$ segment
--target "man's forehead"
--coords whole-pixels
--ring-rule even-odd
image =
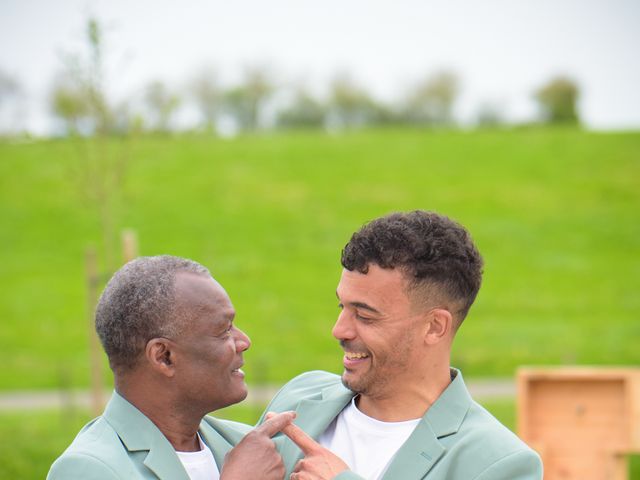
[[[403,271],[399,269],[384,269],[376,265],[369,265],[368,273],[362,273],[356,270],[352,271],[345,269],[343,271],[336,292],[339,298],[350,297],[349,301],[357,301],[363,298],[376,298],[382,301],[388,297],[393,297],[397,298],[399,294],[406,295],[407,288],[408,284]]]
[[[402,285],[406,284],[406,276],[404,270],[397,268],[382,268],[375,264],[369,264],[366,274],[356,270],[351,270],[343,269],[340,280],[339,285],[347,285],[362,286],[368,288],[384,287],[391,284]]]
[[[211,277],[187,272],[178,272],[175,278],[176,302],[184,307],[201,308],[214,308],[218,310],[224,311],[226,315],[232,315],[233,309],[230,299],[222,286]]]

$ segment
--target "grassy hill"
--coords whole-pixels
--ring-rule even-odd
[[[117,228],[130,227],[138,232],[141,255],[167,253],[194,258],[209,267],[229,292],[238,312],[237,324],[251,336],[254,344],[246,355],[248,382],[282,381],[306,369],[341,370],[340,350],[329,332],[338,312],[334,292],[340,273],[339,254],[351,233],[367,220],[394,210],[429,209],[448,214],[469,228],[486,260],[484,286],[455,343],[454,362],[469,376],[510,375],[519,364],[640,364],[640,294],[640,133],[601,134],[570,130],[427,132],[415,130],[368,131],[332,136],[316,133],[242,137],[229,140],[201,137],[141,138],[125,143],[114,139],[105,146],[107,155],[127,153],[131,160],[122,197],[116,204]],[[0,341],[6,363],[0,375],[0,389],[41,388],[88,385],[86,308],[83,255],[87,244],[101,245],[96,209],[80,195],[81,149],[97,147],[77,141],[57,140],[24,144],[0,143]]]

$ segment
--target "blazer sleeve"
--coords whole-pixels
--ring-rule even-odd
[[[543,467],[539,456],[533,450],[522,450],[506,456],[495,462],[473,479],[476,480],[542,480],[543,476]]]
[[[54,462],[47,476],[47,480],[122,480],[118,474],[108,465],[101,460],[93,456],[82,453],[67,453]]]

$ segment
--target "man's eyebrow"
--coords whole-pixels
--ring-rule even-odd
[[[373,307],[365,303],[361,302],[349,302],[349,305],[353,307],[358,308],[369,311],[373,313],[379,314],[382,313]]]
[[[236,312],[235,309],[230,309],[232,310],[227,310],[222,312],[222,316],[225,320],[233,323],[233,320],[234,322],[236,316]]]
[[[365,303],[361,302],[349,302],[348,305],[356,308],[360,308],[369,311],[373,313],[379,314],[382,313],[373,307]],[[336,296],[340,301],[340,298],[337,291],[336,292]]]

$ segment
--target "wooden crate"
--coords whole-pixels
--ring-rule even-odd
[[[541,455],[544,465],[544,480],[628,480],[628,454],[640,453],[640,368],[563,367],[559,368],[523,368],[518,371],[518,435]]]

